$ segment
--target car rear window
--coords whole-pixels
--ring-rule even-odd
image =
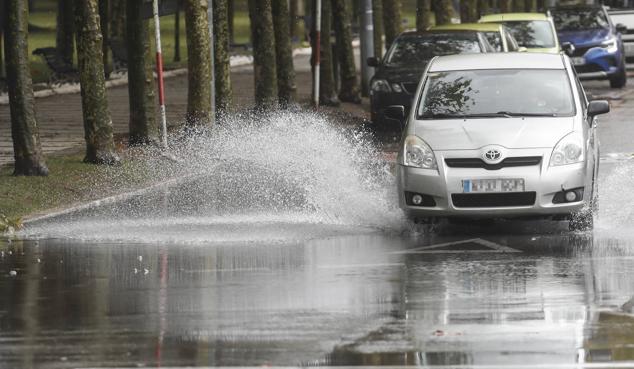
[[[387,55],[386,64],[391,65],[406,65],[417,64],[422,62],[426,63],[431,59],[436,56],[466,53],[480,53],[481,50],[476,33],[445,33],[441,34],[431,34],[416,36],[401,37],[397,39]]]
[[[429,73],[427,77],[418,109],[419,119],[435,119],[493,115],[506,116],[573,116],[575,111],[569,78],[565,70],[553,69],[496,69],[494,70],[475,70],[436,72]]]
[[[607,17],[602,9],[596,9],[581,8],[577,9],[557,9],[552,11],[553,18],[557,31],[570,31],[594,29],[609,29],[609,23]]]
[[[551,48],[556,46],[555,37],[550,21],[508,21],[503,23],[509,28],[511,33],[516,40],[519,46],[530,48]]]

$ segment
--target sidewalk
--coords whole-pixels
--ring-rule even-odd
[[[36,98],[36,111],[43,150],[46,155],[62,150],[84,147],[84,135],[80,93],[67,94]],[[165,80],[166,105],[168,125],[178,125],[184,120],[187,104],[187,74],[181,74]],[[242,108],[254,105],[254,86],[252,65],[232,67],[231,78],[233,90],[233,100],[234,106]],[[113,122],[115,134],[124,134],[128,132],[129,111],[128,92],[127,84],[108,88],[108,95],[109,108]],[[9,105],[0,105],[0,166],[13,163],[13,150],[10,126],[10,112]],[[296,74],[296,83],[298,87],[298,101],[304,101],[310,99],[312,82],[308,55],[297,55],[294,59]],[[350,110],[351,113],[362,114],[363,110],[358,106],[349,106],[343,110]]]

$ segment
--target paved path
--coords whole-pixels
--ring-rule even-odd
[[[76,93],[36,98],[36,108],[42,144],[45,155],[58,151],[84,146],[82,116],[80,95]],[[168,123],[172,125],[178,124],[183,121],[186,110],[187,98],[187,75],[185,74],[166,79],[166,91]],[[129,109],[128,102],[128,86],[124,85],[108,89],[109,106],[116,134],[124,134],[128,132]],[[251,65],[232,68],[232,82],[235,106],[243,108],[254,104],[254,85]],[[9,105],[0,105],[0,166],[13,163],[13,150],[10,127],[10,110]],[[297,55],[294,60],[297,72],[298,96],[300,100],[307,100],[310,96],[312,83],[310,74],[309,55]]]

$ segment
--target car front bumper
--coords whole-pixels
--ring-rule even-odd
[[[512,150],[508,156],[520,157],[529,156],[542,156],[541,162],[537,165],[516,167],[507,167],[496,170],[489,170],[482,168],[464,168],[448,167],[445,162],[445,158],[477,158],[477,152],[472,150],[458,151],[435,152],[438,165],[438,170],[416,168],[399,165],[397,170],[399,198],[400,207],[412,217],[422,218],[447,217],[495,218],[567,216],[583,208],[592,191],[585,163],[581,163],[549,168],[551,149],[526,149],[524,150]],[[532,205],[510,206],[498,203],[493,206],[475,207],[463,207],[455,205],[453,195],[465,194],[462,181],[475,179],[524,179],[525,192],[514,193],[522,195],[535,192],[535,201]],[[554,196],[563,190],[569,190],[583,188],[583,198],[575,202],[553,204]],[[423,206],[407,205],[406,192],[432,196],[436,206]]]
[[[582,56],[572,58],[572,61],[575,68],[580,79],[584,80],[601,79],[607,79],[618,73],[622,67],[621,62],[622,57],[620,52],[608,52],[605,48],[599,47],[595,47],[590,49]]]

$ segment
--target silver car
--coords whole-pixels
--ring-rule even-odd
[[[433,59],[427,67],[418,86],[412,108],[407,118],[401,106],[391,106],[385,111],[388,117],[406,122],[398,157],[398,189],[401,207],[413,219],[424,222],[446,217],[501,218],[533,216],[569,221],[571,229],[587,229],[592,227],[593,209],[596,205],[599,146],[596,129],[596,115],[609,112],[608,101],[588,101],[568,57],[560,54],[505,53],[444,56]]]

